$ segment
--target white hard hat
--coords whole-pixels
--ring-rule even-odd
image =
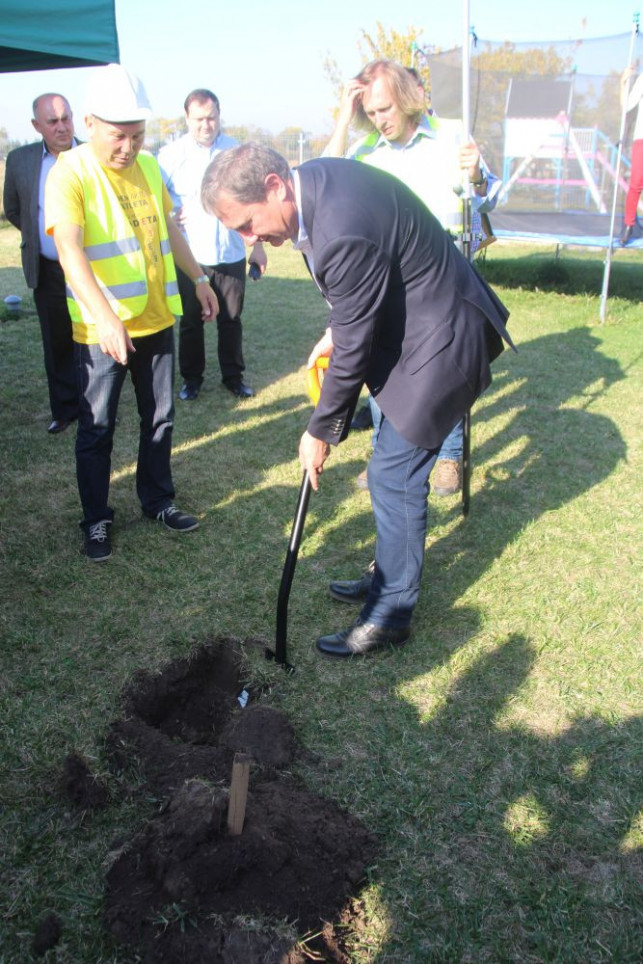
[[[111,123],[128,123],[146,120],[151,116],[152,112],[146,92],[140,79],[126,70],[122,65],[113,63],[95,70],[88,84],[86,96],[86,112]]]

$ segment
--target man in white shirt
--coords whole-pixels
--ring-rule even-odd
[[[244,243],[237,232],[228,230],[214,217],[206,213],[201,204],[200,192],[204,173],[212,159],[222,151],[236,146],[237,141],[221,132],[219,99],[209,89],[195,89],[187,96],[184,107],[188,133],[162,148],[158,157],[164,180],[175,206],[174,217],[217,297],[220,311],[217,316],[218,336],[218,353],[223,385],[240,399],[251,397],[254,391],[242,380],[245,367],[242,349],[242,328],[241,315],[244,300],[246,267]],[[197,399],[203,380],[205,365],[205,339],[201,308],[194,294],[194,283],[179,271],[178,278],[184,313],[179,326],[179,366],[184,383],[178,397],[184,401]],[[267,262],[261,243],[253,247],[249,260],[264,274]]]
[[[475,142],[459,145],[460,122],[440,120],[426,113],[424,92],[414,73],[394,61],[377,60],[369,63],[348,83],[344,92],[335,129],[324,152],[324,156],[345,156],[379,168],[395,176],[413,190],[446,229],[458,240],[462,233],[462,203],[460,194],[455,191],[464,173],[471,186],[472,229],[471,254],[479,247],[484,237],[479,216],[493,210],[502,183],[485,165]],[[460,421],[444,441],[436,462],[431,481],[432,492],[440,496],[454,495],[462,486],[462,425]],[[370,131],[348,150],[348,134],[352,123]],[[359,487],[368,487],[366,472],[357,477]],[[371,405],[376,433],[379,419],[377,410]]]

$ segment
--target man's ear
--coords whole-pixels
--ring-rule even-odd
[[[33,119],[31,119],[32,126],[33,126],[37,133],[42,134],[41,126],[37,120]]]
[[[283,200],[286,196],[286,186],[280,176],[275,173],[271,173],[266,176],[264,181],[266,192],[266,197],[271,193],[276,193],[279,200]]]

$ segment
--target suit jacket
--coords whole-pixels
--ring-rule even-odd
[[[311,245],[314,276],[331,307],[330,320],[334,347],[318,404],[307,427],[312,435],[336,445],[346,437],[363,382],[403,438],[423,448],[437,448],[491,380],[490,363],[503,349],[503,339],[512,344],[505,326],[508,311],[482,278],[456,248],[449,236],[421,201],[398,179],[371,167],[348,160],[328,158],[307,162],[298,168],[301,188],[302,219]]]
[[[7,155],[3,200],[5,214],[9,221],[21,231],[21,250],[22,264],[27,286],[32,289],[38,286],[40,249],[38,215],[39,183],[43,152],[43,142],[39,141],[13,150]]]

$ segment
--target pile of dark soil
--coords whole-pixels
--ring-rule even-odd
[[[248,692],[241,677],[238,644],[221,638],[202,647],[191,659],[175,661],[161,675],[138,673],[124,695],[125,717],[112,724],[107,741],[108,756],[125,792],[139,792],[141,800],[157,800],[156,811],[134,838],[116,846],[107,876],[105,922],[120,942],[136,950],[147,964],[301,964],[311,959],[346,964],[350,946],[363,926],[361,905],[353,896],[375,854],[374,841],[360,822],[325,798],[311,794],[285,770],[298,753],[291,725],[279,711],[251,699],[243,708]],[[250,755],[252,760],[245,821],[241,835],[231,836],[227,826],[230,778],[235,751]],[[70,800],[88,802],[88,778],[80,766],[66,764],[65,787]],[[127,775],[137,774],[137,791],[127,787]],[[74,786],[73,773],[77,772],[82,786]],[[93,797],[102,799],[94,786]]]

